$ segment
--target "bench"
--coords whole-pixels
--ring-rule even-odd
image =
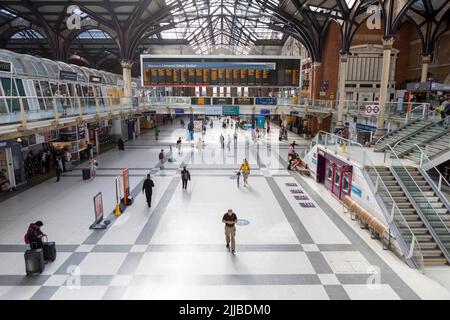
[[[365,209],[358,204],[352,199],[348,196],[345,196],[341,201],[350,213],[352,220],[358,220],[360,223],[362,228],[368,228],[371,233],[371,237],[380,239],[383,243],[383,245],[386,240],[388,242],[387,246],[390,247],[391,245],[391,235],[389,227],[387,226],[377,218],[371,214]],[[384,245],[382,249],[385,249]]]

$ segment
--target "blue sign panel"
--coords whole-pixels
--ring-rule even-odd
[[[356,129],[366,131],[370,131],[375,132],[376,130],[376,126],[369,125],[358,123],[356,123]],[[384,130],[387,131],[386,127]]]
[[[261,109],[260,112],[261,115],[266,116],[270,115],[270,109]]]
[[[273,97],[260,98],[256,97],[258,98],[255,98],[255,104],[258,105],[276,105],[277,103],[277,99]]]
[[[175,113],[176,115],[183,114],[184,114],[184,109],[178,108],[175,109]]]
[[[265,117],[263,116],[256,116],[255,119],[256,117],[257,126],[260,128],[264,128],[265,122]]]
[[[362,193],[362,191],[357,187],[353,185],[351,187],[351,193],[357,195],[355,196],[361,197]]]
[[[299,115],[299,112],[297,111],[292,111],[291,110],[290,115]]]

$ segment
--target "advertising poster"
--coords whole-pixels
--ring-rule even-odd
[[[124,185],[125,199],[129,197],[130,193],[129,176],[129,169],[124,169],[122,172],[123,181]]]
[[[93,198],[94,202],[95,218],[96,223],[98,223],[102,221],[103,220],[104,212],[102,197],[102,193],[100,192]]]

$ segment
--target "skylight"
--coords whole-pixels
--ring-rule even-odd
[[[271,15],[262,8],[256,6],[249,0],[185,0],[180,2],[179,0],[165,0],[168,6],[179,4],[171,12],[171,19],[176,28],[161,32],[162,39],[186,39],[198,54],[207,54],[218,49],[225,49],[229,50],[234,54],[247,54],[252,48],[258,40],[278,39],[282,39],[283,34],[269,29],[268,25],[271,21]],[[278,0],[274,1],[278,4]]]
[[[77,37],[77,39],[87,40],[106,39],[111,39],[111,38],[108,34],[101,30],[97,29],[90,29],[80,33]]]
[[[30,29],[26,30],[24,30],[17,32],[11,36],[11,39],[21,40],[24,39],[30,40],[28,39],[44,39],[45,37],[40,33],[34,30]]]

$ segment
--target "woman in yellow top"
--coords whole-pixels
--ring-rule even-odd
[[[244,159],[244,161],[240,168],[240,172],[241,170],[243,175],[244,181],[244,187],[247,186],[248,186],[248,177],[250,173],[250,167],[247,160],[248,159]]]

